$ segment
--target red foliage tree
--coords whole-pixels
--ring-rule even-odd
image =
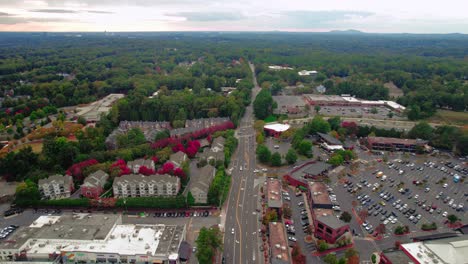
[[[74,164],[66,171],[66,174],[71,175],[76,181],[80,182],[83,180],[84,176],[82,170],[86,167],[100,163],[95,159],[88,159],[90,160],[85,160],[85,161]]]
[[[174,165],[172,162],[165,162],[167,163],[163,164],[162,168],[156,173],[161,174],[170,174],[172,175],[174,171],[175,166]]]
[[[359,255],[352,255],[354,256],[350,256],[347,260],[347,264],[359,264],[360,262],[360,260]]]
[[[355,122],[351,122],[345,121],[343,122],[342,122],[341,126],[347,130],[347,134],[350,135],[356,135],[357,131],[358,131],[358,127],[356,123]]]
[[[132,172],[127,166],[125,161],[123,159],[119,159],[111,165],[111,169],[116,168],[120,169],[119,170],[119,174],[120,176],[125,175],[131,174]]]
[[[155,174],[155,171],[152,169],[148,168],[145,166],[141,166],[139,169],[138,173],[139,171],[139,173],[144,175],[147,176]]]
[[[184,148],[183,144],[179,143],[178,144],[172,147],[172,151],[175,153],[179,151],[185,152],[185,148]]]
[[[186,177],[186,175],[184,171],[180,168],[175,168],[173,172],[173,175],[178,177],[182,179],[185,179]]]

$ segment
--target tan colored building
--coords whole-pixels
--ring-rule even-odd
[[[154,175],[146,176],[139,174],[130,174],[115,178],[113,184],[113,189],[114,197],[118,198],[121,197],[137,197],[176,196],[180,189],[180,178],[166,174],[162,175]]]
[[[198,174],[197,175],[193,175],[191,181],[194,181],[193,182],[190,187],[190,191],[195,199],[195,203],[199,203],[203,204],[208,202],[208,196],[207,198],[208,193],[211,183],[214,178],[216,171],[214,167],[210,165],[207,165],[200,169],[200,170]]]
[[[38,182],[38,187],[42,197],[49,199],[58,199],[70,197],[70,196],[74,189],[73,180],[70,175],[61,176],[63,175],[52,175],[45,179],[40,179]]]

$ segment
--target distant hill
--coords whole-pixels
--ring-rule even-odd
[[[366,34],[366,33],[361,31],[352,29],[347,29],[349,30],[334,30],[327,32],[330,34]]]

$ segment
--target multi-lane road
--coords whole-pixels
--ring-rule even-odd
[[[246,109],[245,115],[242,119],[236,132],[239,140],[238,148],[231,160],[231,166],[233,169],[231,174],[232,180],[232,184],[227,204],[225,227],[224,248],[223,253],[226,263],[241,264],[248,264],[259,263],[259,238],[258,234],[259,224],[257,210],[259,181],[253,172],[256,167],[255,147],[255,134],[253,126],[254,119],[252,103]],[[252,92],[252,102],[260,89],[257,83],[255,75],[254,66],[251,64],[255,86]]]

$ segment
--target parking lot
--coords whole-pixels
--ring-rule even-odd
[[[466,219],[467,215],[464,204],[468,194],[465,183],[461,182],[455,183],[452,178],[457,174],[462,178],[466,176],[466,169],[464,172],[461,162],[455,159],[449,159],[421,156],[405,155],[405,159],[397,158],[403,156],[395,153],[388,162],[371,162],[367,165],[361,167],[360,172],[355,175],[344,177],[349,183],[338,183],[332,179],[332,185],[344,191],[337,191],[337,201],[340,205],[342,210],[351,212],[354,208],[356,212],[367,210],[367,221],[362,225],[356,222],[356,213],[350,224],[351,229],[359,236],[377,235],[376,230],[380,224],[384,224],[386,233],[381,241],[377,241],[382,250],[393,246],[396,239],[401,240],[406,239],[393,237],[394,231],[397,226],[408,226],[410,232],[414,235],[422,234],[421,224],[435,222],[437,226],[436,232],[450,231],[445,225],[447,215],[454,214],[461,219]],[[381,156],[374,156],[374,159],[381,160]],[[373,156],[366,156],[367,160]]]
[[[328,116],[336,116],[349,117],[364,118],[385,119],[389,119],[389,113],[392,113],[392,118],[390,119],[397,120],[407,120],[396,112],[386,107],[371,107],[343,106],[322,106],[319,112],[320,114]],[[377,112],[371,113],[373,108],[377,109]],[[315,113],[315,109],[311,108],[311,112]]]

